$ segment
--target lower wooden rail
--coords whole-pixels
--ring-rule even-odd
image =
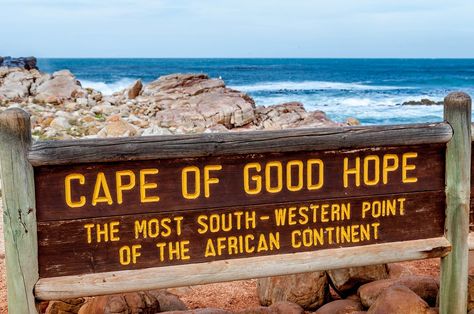
[[[41,300],[50,300],[107,294],[202,284],[219,281],[221,282],[296,273],[327,270],[328,265],[338,268],[352,267],[446,256],[452,248],[445,237],[379,244],[363,246],[364,254],[360,254],[361,247],[340,248],[310,252],[218,261],[208,263],[162,267],[82,275],[47,278],[40,279],[36,285],[35,290],[36,297]]]

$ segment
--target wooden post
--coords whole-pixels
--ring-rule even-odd
[[[440,310],[440,314],[465,314],[467,310],[468,257],[469,212],[470,196],[471,150],[471,100],[468,94],[456,92],[448,95],[444,101],[444,113],[445,119],[453,129],[453,137],[447,145],[446,156],[446,215],[445,228],[446,236],[452,246],[452,252],[441,260]]]
[[[7,110],[0,114],[0,157],[3,197],[5,250],[8,304],[8,314],[24,314],[37,313],[34,294],[34,286],[38,280],[37,234],[35,200],[33,169],[27,159],[27,152],[31,144],[30,118],[26,112],[20,109],[15,108]]]

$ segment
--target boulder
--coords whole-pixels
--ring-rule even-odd
[[[138,135],[137,130],[133,125],[127,122],[121,118],[117,116],[112,116],[107,122],[103,129],[99,131],[98,136],[101,137],[121,137],[134,136]]]
[[[435,278],[430,276],[415,275],[413,276],[409,276],[401,277],[398,281],[397,279],[397,284],[403,285],[409,288],[419,296],[431,306],[435,306],[438,293],[439,289],[439,280]]]
[[[50,127],[58,131],[65,130],[69,129],[71,126],[67,118],[63,117],[60,116],[53,119],[50,124]]]
[[[287,301],[295,303],[307,310],[313,310],[318,308],[325,303],[328,298],[329,292],[329,288],[327,278],[325,272],[314,272],[308,273],[273,277],[262,278],[257,281],[257,291],[261,305],[269,305],[274,304],[279,301]]]
[[[398,279],[402,277],[411,276],[413,275],[413,272],[407,267],[397,263],[392,263],[387,265],[390,279]]]
[[[199,308],[201,309],[197,309],[182,311],[174,311],[166,312],[166,314],[234,314],[231,312],[226,310],[213,308]]]
[[[91,313],[98,314],[154,314],[160,311],[160,306],[158,300],[150,294],[146,292],[136,292],[134,293],[130,293],[115,295],[103,296],[92,298],[85,303],[79,310],[78,314],[87,314]]]
[[[176,295],[169,292],[165,290],[151,290],[153,291],[148,291],[148,293],[157,299],[159,303],[161,311],[163,312],[172,311],[179,311],[188,310],[188,309],[185,303]]]
[[[314,314],[350,314],[359,311],[363,310],[363,306],[359,301],[351,299],[341,299],[343,300],[338,300],[330,302],[324,305],[317,310]]]
[[[68,299],[64,300],[50,301],[44,312],[46,314],[77,314],[84,303],[86,301],[82,298],[79,298],[75,299]]]
[[[40,74],[36,71],[31,72],[17,69],[13,69],[4,75],[3,80],[0,80],[0,98],[8,99],[13,100],[18,100],[29,96],[30,89],[35,79],[37,79]]]
[[[275,303],[268,307],[263,306],[242,310],[235,313],[239,314],[304,314],[305,312],[303,308],[295,303],[289,302],[280,301]]]
[[[384,290],[367,312],[369,314],[424,314],[432,313],[432,311],[427,303],[411,290],[404,286],[396,284]]]
[[[386,279],[384,280],[380,280],[368,283],[363,285],[359,287],[358,292],[361,302],[365,307],[370,307],[376,300],[383,291],[396,283],[396,279]]]
[[[255,103],[248,95],[225,87],[224,81],[217,79],[212,79],[203,74],[174,74],[162,77],[144,86],[140,95],[136,100],[141,104],[145,102],[150,105],[150,99],[154,104],[154,112],[159,124],[163,127],[177,127],[183,124],[187,125],[184,130],[192,128],[200,132],[217,124],[221,124],[228,128],[240,127],[255,121],[254,111]],[[146,107],[145,104],[138,107]]]
[[[424,276],[414,275],[412,276],[407,276],[396,279],[390,279],[375,281],[361,286],[358,291],[362,304],[367,307],[370,307],[375,301],[381,293],[391,286],[396,285],[402,285],[410,289],[433,307],[436,303],[436,300],[439,288],[439,284],[437,280],[430,276]]]
[[[136,80],[132,85],[128,87],[127,96],[130,99],[135,99],[140,93],[142,89],[143,85],[141,80]]]
[[[76,79],[69,70],[64,70],[53,73],[53,74],[51,79],[47,80],[38,86],[36,87],[36,91],[35,100],[40,103],[45,102],[51,102],[53,100],[57,102],[66,99],[70,99],[80,91],[82,90],[80,83]]]
[[[293,128],[302,128],[328,126],[338,126],[340,125],[328,119],[324,112],[320,111],[307,112],[301,102],[289,102],[281,104],[265,107],[260,107],[256,109],[256,115],[258,126],[257,128],[271,130]]]
[[[13,58],[9,56],[5,56],[7,57],[0,57],[0,67],[15,67],[24,69],[28,70],[37,69],[37,59],[34,57],[23,57]]]
[[[357,267],[341,269],[331,270],[327,271],[328,275],[338,293],[345,295],[356,290],[360,285],[370,282],[378,280],[387,279],[389,276],[387,265],[383,264],[381,265],[376,265]]]

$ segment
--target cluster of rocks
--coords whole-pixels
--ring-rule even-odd
[[[282,300],[292,301],[300,305],[307,311],[315,311],[314,314],[336,314],[363,313],[380,314],[384,313],[399,314],[424,314],[437,313],[436,303],[439,286],[438,280],[430,276],[424,276],[414,275],[409,269],[398,264],[378,265],[335,270],[323,272],[259,279],[258,290],[261,304],[268,304]],[[329,293],[331,287],[341,297],[336,299]]]
[[[411,270],[399,264],[389,264],[360,267],[320,272],[264,278],[258,280],[257,291],[261,306],[235,311],[213,308],[189,309],[178,295],[166,290],[149,291],[97,297],[45,302],[40,305],[42,313],[51,314],[62,313],[79,314],[92,313],[123,314],[148,313],[152,314],[164,312],[172,314],[302,314],[306,313],[321,314],[433,314],[438,313],[437,302],[439,290],[439,280],[430,276],[412,274]],[[474,277],[470,277],[469,286],[469,314],[474,313]]]
[[[84,88],[71,72],[64,70],[49,74],[32,69],[0,67],[0,110],[10,107],[20,107],[31,113],[33,136],[37,139],[59,139],[159,135],[211,132],[225,132],[254,130],[347,125],[358,124],[357,120],[353,119],[341,124],[330,121],[322,111],[307,112],[301,103],[288,103],[265,107],[256,106],[254,101],[249,95],[226,87],[222,79],[212,79],[203,74],[176,74],[164,76],[148,84],[143,84],[139,79],[129,87],[112,95],[104,95],[98,91],[90,88]]]
[[[418,100],[420,101],[414,100],[407,101],[402,103],[402,106],[409,105],[416,105],[421,106],[419,105],[427,106],[438,105],[442,105],[445,103],[442,101],[436,101],[426,98],[422,98],[424,99]]]
[[[234,312],[222,309],[212,308],[188,309],[185,303],[176,295],[164,290],[140,292],[89,298],[70,299],[58,301],[46,302],[40,304],[40,312],[48,314],[88,314],[92,313],[97,314],[151,314],[160,313],[175,314],[304,314],[302,307],[295,303],[282,301],[267,307],[257,307]]]

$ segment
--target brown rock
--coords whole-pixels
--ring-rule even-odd
[[[134,126],[120,118],[115,118],[110,120],[109,120],[105,126],[98,134],[101,137],[117,137],[136,136],[137,134],[137,130]]]
[[[0,80],[0,98],[12,99],[16,99],[23,98],[29,96],[29,90],[35,78],[29,71],[22,70],[16,69],[11,69],[2,82]]]
[[[467,304],[468,311],[474,310],[474,277],[473,275],[469,275],[468,278],[468,306]]]
[[[346,124],[350,126],[357,126],[361,124],[359,120],[353,117],[350,117],[346,119]]]
[[[392,263],[387,265],[389,273],[389,278],[392,279],[398,279],[402,277],[411,276],[413,275],[413,272],[408,268],[400,264],[396,263]]]
[[[188,310],[188,309],[185,303],[176,295],[169,292],[165,290],[153,290],[147,292],[150,294],[158,300],[160,307],[160,308],[162,312],[173,311],[179,311]]]
[[[213,308],[203,308],[199,309],[196,309],[184,311],[174,311],[166,312],[166,314],[234,314],[231,312],[226,310]]]
[[[405,286],[409,288],[429,304],[429,305],[434,306],[436,305],[436,300],[439,289],[439,281],[431,276],[423,276],[417,275],[415,276],[408,276],[400,278],[397,283]]]
[[[369,309],[367,313],[370,314],[423,314],[432,313],[429,305],[410,289],[404,286],[396,284],[384,290],[375,302]]]
[[[419,276],[407,276],[396,279],[389,279],[372,282],[364,285],[359,288],[358,293],[364,306],[369,307],[373,304],[379,295],[387,288],[395,284],[402,285],[410,289],[432,306],[436,305],[436,300],[439,288],[439,284],[437,280],[430,276]]]
[[[54,98],[59,99],[69,99],[72,97],[73,93],[77,93],[78,90],[83,90],[80,84],[72,74],[68,70],[64,70],[53,73],[52,79],[46,81],[40,85],[36,89],[37,94],[35,97],[36,100],[40,102],[45,102],[45,100]]]
[[[361,285],[370,282],[378,280],[387,279],[388,277],[388,270],[387,265],[384,264],[380,265],[376,265],[357,267],[341,269],[331,270],[327,272],[335,288],[340,292],[344,294],[350,293],[356,289]]]
[[[386,280],[381,280],[368,283],[363,285],[359,287],[358,292],[361,302],[365,307],[370,307],[376,300],[383,291],[387,288],[395,284],[397,280],[391,279],[384,279]]]
[[[316,314],[349,314],[354,312],[357,311],[363,310],[363,306],[362,305],[359,301],[355,300],[350,300],[347,299],[343,300],[339,300],[333,301],[324,305],[315,312],[313,313]]]
[[[257,283],[257,291],[261,305],[270,305],[280,301],[287,301],[295,303],[307,310],[311,310],[316,309],[322,305],[328,298],[328,283],[326,275],[324,272],[314,272],[310,273],[282,276],[270,277],[259,279]]]
[[[304,310],[300,305],[290,302],[281,301],[273,304],[269,307],[274,314],[304,314]]]
[[[280,301],[268,307],[262,306],[243,310],[236,312],[239,314],[304,314],[305,312],[302,307],[295,303],[289,302]]]
[[[153,99],[155,104],[157,103],[160,110],[155,110],[157,119],[161,127],[177,127],[183,124],[188,126],[183,127],[184,132],[200,132],[217,124],[221,124],[228,128],[240,127],[253,122],[255,120],[254,109],[254,102],[249,96],[234,90],[227,88],[222,80],[214,79],[210,79],[207,75],[199,74],[176,74],[161,77],[157,80],[144,86],[141,95],[137,100],[141,101],[145,99]]]
[[[86,301],[82,298],[79,298],[75,299],[71,299],[55,301],[50,301],[44,313],[47,314],[77,314],[84,303]]]
[[[129,87],[128,88],[127,95],[129,99],[135,99],[140,93],[142,89],[143,85],[141,80],[137,80]]]
[[[99,314],[154,314],[160,311],[160,305],[156,298],[146,292],[138,292],[134,293],[129,293],[117,295],[103,296],[93,298],[86,302],[79,310],[78,314],[86,314],[90,313]]]
[[[303,104],[299,102],[291,102],[265,107],[261,107],[257,108],[256,113],[258,124],[258,128],[269,129],[304,128],[310,127],[333,126],[337,126],[340,125],[328,119],[322,111],[307,112],[304,108]]]

